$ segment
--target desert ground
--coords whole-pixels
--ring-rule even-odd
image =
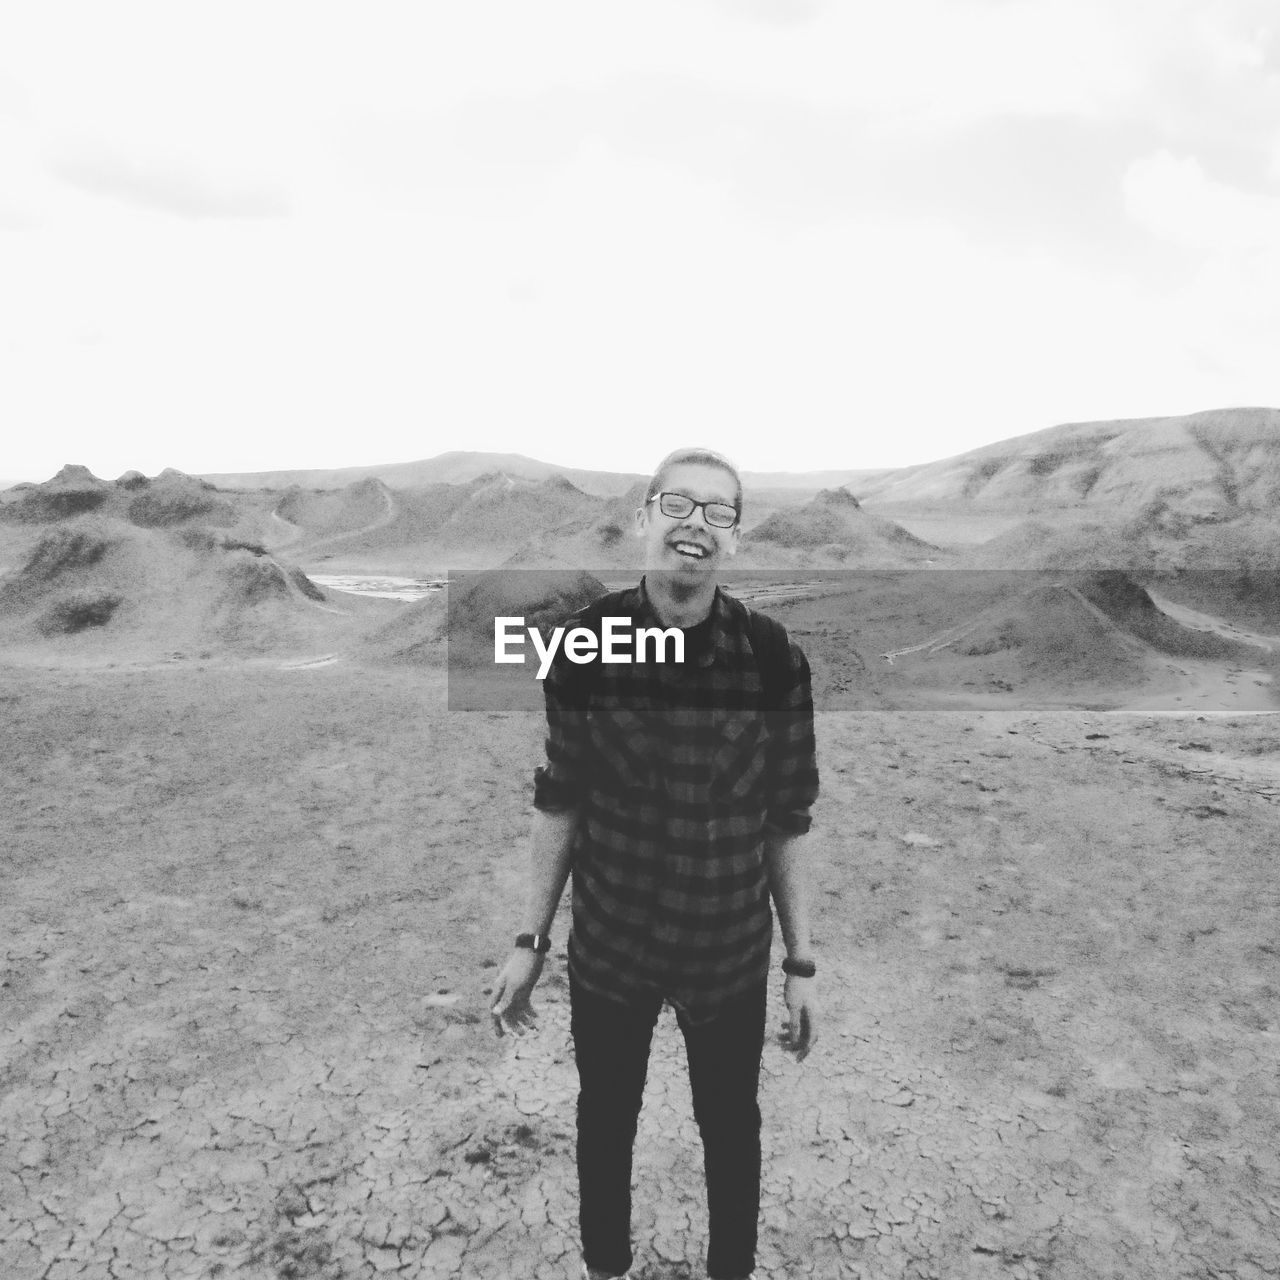
[[[14,497],[0,535],[0,1280],[410,1277],[414,1280],[576,1279],[575,1089],[561,905],[530,1036],[497,1037],[488,999],[521,914],[532,786],[543,730],[533,683],[481,710],[461,710],[440,596],[409,604],[317,589],[306,573],[436,571],[454,543],[410,555],[438,513],[439,488],[406,496],[363,480],[346,492],[231,495],[178,475],[104,483],[76,469]],[[1164,507],[1141,518],[1164,575],[1064,568],[1090,531],[1077,511],[1054,533],[993,511],[912,507],[911,539],[837,491],[776,509],[763,560],[788,552],[790,567],[734,586],[787,623],[812,663],[822,788],[809,840],[822,1016],[816,1048],[802,1064],[768,1043],[762,1090],[765,1160],[758,1280],[1257,1280],[1280,1275],[1280,702],[1273,677],[1280,636],[1276,574],[1183,571],[1182,551],[1219,555],[1275,527],[1260,510],[1175,528]],[[645,1280],[701,1278],[707,1219],[682,1044],[669,1009],[656,1035],[635,1161],[635,1274]],[[554,567],[574,548],[616,546],[617,512],[542,479],[538,490],[487,478],[447,498],[464,533],[510,511],[509,548],[540,547]],[[560,550],[536,541],[540,504],[568,514]],[[1046,552],[1036,573],[998,569],[1016,547]],[[803,568],[810,529],[821,529],[820,574]],[[1134,544],[1134,524],[1094,547]],[[831,570],[865,555],[875,572]],[[782,1030],[780,974],[770,1016]]]
[[[560,916],[539,998],[540,1030],[521,1041],[494,1036],[485,997],[516,925],[540,726],[536,713],[448,712],[440,670],[298,655],[158,663],[13,660],[3,667],[4,956],[0,1066],[0,1275],[14,1277],[568,1277],[576,1268],[573,1068]],[[766,1157],[760,1276],[1249,1279],[1280,1272],[1280,1124],[1276,846],[1280,809],[1280,725],[1273,714],[1225,714],[1221,706],[1170,714],[1037,707],[916,711],[850,707],[818,713],[823,789],[811,841],[823,1013],[819,1044],[803,1065],[767,1046],[762,1094]],[[659,1026],[636,1154],[637,1273],[648,1280],[696,1276],[706,1234],[698,1146],[678,1032],[668,1011]]]

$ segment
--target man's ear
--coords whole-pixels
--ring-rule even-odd
[[[636,508],[634,515],[634,534],[638,537],[644,537],[647,531],[650,515],[649,505],[647,504]]]
[[[741,536],[741,528],[740,523],[734,525],[730,532],[730,536],[726,548],[726,555],[730,557],[734,556],[738,549]]]

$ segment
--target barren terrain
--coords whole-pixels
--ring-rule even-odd
[[[445,498],[367,478],[338,492],[227,494],[177,474],[107,483],[71,468],[0,503],[0,1280],[231,1278],[577,1278],[574,1082],[564,962],[568,902],[557,917],[533,1036],[498,1039],[487,1014],[491,983],[518,923],[541,720],[529,671],[488,711],[448,711],[447,601],[368,600],[317,587],[307,572],[424,572],[490,521],[495,535],[474,556],[489,566],[523,547],[530,566],[604,546],[615,558],[571,561],[610,585],[622,568],[622,498],[597,508],[555,478],[470,477]],[[1253,437],[1229,436],[1206,488],[1096,523],[1071,509],[1021,516],[901,497],[901,527],[940,548],[936,558],[842,492],[791,494],[766,532],[788,569],[734,587],[787,623],[812,661],[823,788],[810,841],[823,1021],[807,1062],[766,1046],[760,1280],[905,1277],[947,1280],[1254,1280],[1280,1275],[1280,703],[1274,678],[1280,635],[1274,520],[1262,505],[1223,514],[1207,502],[1265,491],[1246,469]],[[698,1144],[679,1036],[669,1010],[658,1025],[635,1161],[636,1274],[646,1280],[701,1278],[706,1225]],[[449,589],[482,650],[487,614],[562,605],[594,580],[510,571]],[[1137,466],[1110,427],[997,449],[1008,484],[1053,480],[1046,445],[1121,482]],[[1177,424],[1135,436],[1150,450],[1187,435]],[[1206,423],[1186,453],[1202,469]],[[973,459],[940,475],[987,475]]]
[[[7,1277],[116,1276],[572,1276],[574,1262],[573,1073],[563,964],[564,910],[540,995],[541,1030],[522,1042],[493,1036],[485,999],[518,913],[538,716],[445,712],[437,671],[305,663],[304,656],[92,670],[47,665],[4,668],[3,810],[6,817],[0,1101],[0,1273]],[[1156,717],[1030,708],[1003,712],[824,711],[818,721],[824,788],[812,841],[824,1015],[820,1044],[804,1065],[766,1050],[763,1276],[1258,1278],[1280,1269],[1280,1196],[1275,843],[1280,811],[1280,740],[1274,717]],[[642,1277],[695,1277],[706,1226],[679,1036],[663,1016],[637,1152],[636,1235]]]

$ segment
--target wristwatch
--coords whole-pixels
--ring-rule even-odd
[[[515,947],[530,949],[539,954],[544,954],[550,950],[551,942],[549,934],[521,933],[515,938]]]
[[[806,978],[813,978],[816,973],[816,963],[812,960],[802,960],[794,959],[788,956],[782,962],[782,969],[785,975]]]

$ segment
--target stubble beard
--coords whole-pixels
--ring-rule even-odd
[[[692,603],[715,586],[715,572],[710,569],[702,569],[691,566],[664,564],[651,571],[654,577],[660,579],[664,593],[673,604],[680,606]]]
[[[688,602],[705,589],[704,583],[699,579],[686,574],[672,572],[669,576],[665,575],[667,590],[672,600],[680,605]]]

